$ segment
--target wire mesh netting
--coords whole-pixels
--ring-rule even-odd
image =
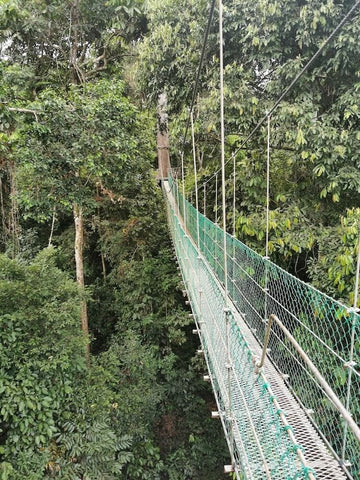
[[[343,404],[347,404],[355,422],[360,424],[360,316],[358,312],[343,305],[296,278],[231,236],[226,234],[228,295],[261,345],[263,344],[268,315],[276,315],[306,353]],[[170,217],[176,246],[182,269],[190,286],[190,292],[197,292],[200,281],[202,292],[199,296],[193,293],[192,301],[195,311],[206,317],[206,335],[203,340],[209,355],[209,369],[213,371],[225,410],[230,402],[240,406],[244,401],[240,392],[247,396],[246,401],[252,412],[257,412],[250,423],[233,412],[231,421],[238,426],[232,435],[244,436],[244,429],[254,438],[252,422],[259,426],[258,440],[265,450],[272,442],[282,452],[280,456],[288,462],[288,469],[298,468],[284,452],[289,446],[278,446],[279,442],[288,441],[287,436],[277,436],[281,428],[275,421],[270,402],[266,410],[262,387],[258,379],[254,382],[253,366],[247,349],[234,318],[218,322],[224,316],[223,309],[225,301],[222,293],[215,288],[214,283],[224,286],[224,241],[222,229],[205,217],[184,199],[177,186],[170,178],[169,183],[175,200]],[[360,447],[359,443],[297,350],[278,325],[274,324],[271,330],[269,345],[271,360],[286,379],[289,386],[333,450],[349,469],[354,479],[360,479]],[[225,338],[230,339],[233,366],[242,377],[237,380],[233,378],[230,382],[237,382],[233,389],[221,384],[219,379],[226,379]],[[248,450],[252,439],[242,438],[241,443],[246,453],[238,451],[239,462],[246,473],[250,465],[258,464],[263,469],[262,453],[256,460]],[[279,475],[270,478],[304,478],[288,476],[284,471]],[[177,216],[185,221],[185,232],[181,231]],[[201,261],[202,256],[213,271],[211,275]],[[199,254],[196,248],[198,242],[197,221],[199,226]],[[269,462],[280,468],[275,458]],[[224,428],[230,433],[229,426],[225,423]],[[273,431],[266,428],[271,423]],[[268,478],[246,476],[244,478]],[[243,417],[244,404],[240,410]],[[258,410],[258,401],[263,408]]]

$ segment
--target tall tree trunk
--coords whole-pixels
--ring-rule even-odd
[[[4,200],[4,196],[3,192],[4,188],[2,178],[0,175],[0,207],[1,213],[2,233],[2,240],[5,248],[6,248],[8,240],[8,226],[6,222],[5,204]]]
[[[101,259],[102,267],[103,279],[105,283],[106,280],[106,274],[107,276],[106,268],[105,257],[101,247],[100,255]],[[100,242],[101,246],[102,244],[102,236],[101,223],[100,212],[100,208],[99,205],[97,210],[98,222],[98,231]],[[100,198],[100,194],[99,185],[97,185],[96,190],[97,194],[97,198],[101,199]]]
[[[88,367],[90,364],[90,348],[88,323],[87,306],[85,296],[85,282],[84,277],[83,254],[84,233],[83,216],[83,209],[76,202],[73,207],[75,231],[75,243],[74,247],[75,251],[76,278],[81,297],[80,305],[81,313],[81,327],[83,332],[87,339],[86,352],[86,360]],[[79,47],[79,19],[80,21],[79,9],[81,0],[74,0],[70,10],[70,28],[72,40],[69,56],[72,76],[72,83],[75,85],[82,81],[79,68],[77,63]]]
[[[76,274],[77,283],[80,291],[81,299],[80,308],[81,306],[81,326],[83,333],[87,338],[89,334],[88,323],[87,306],[85,298],[85,283],[84,278],[83,255],[84,232],[83,219],[83,212],[82,207],[74,203],[74,213],[75,235],[75,252]],[[86,353],[86,360],[89,365],[90,353],[90,344],[87,342]]]
[[[18,253],[20,249],[19,236],[19,227],[18,210],[18,206],[16,196],[15,168],[15,164],[12,160],[8,163],[9,167],[9,173],[10,195],[10,209],[9,228],[12,253],[12,258],[14,258]]]
[[[169,154],[168,124],[167,105],[167,98],[166,93],[162,93],[159,97],[158,102],[158,120],[157,139],[158,161],[158,179],[161,180],[167,179],[169,173],[171,168]]]
[[[71,78],[72,84],[77,84],[81,82],[81,78],[77,61],[78,60],[79,40],[79,14],[80,0],[74,0],[70,10],[70,28],[72,40],[69,56],[72,77]]]
[[[56,207],[53,208],[53,213],[52,217],[51,228],[48,242],[48,246],[49,248],[52,244],[52,242],[54,231],[56,216]]]

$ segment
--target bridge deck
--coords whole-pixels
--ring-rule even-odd
[[[185,284],[197,325],[227,441],[234,457],[237,479],[245,478],[254,480],[269,479],[311,478],[306,472],[315,471],[317,480],[343,480],[349,478],[328,449],[307,415],[291,392],[283,377],[268,357],[265,362],[261,377],[255,373],[253,359],[261,356],[262,348],[246,322],[246,318],[237,309],[230,298],[226,303],[224,289],[209,265],[200,253],[185,226],[168,183],[164,180],[164,188],[169,204],[179,223],[173,226],[173,232],[177,253]],[[278,422],[278,413],[264,396],[265,389],[270,391],[270,403],[276,398],[276,404],[285,415],[289,427]],[[297,440],[293,447],[284,444],[285,441],[279,430],[288,430],[290,427]],[[291,457],[291,453],[296,453],[300,444],[309,469],[301,467],[296,455]],[[289,476],[291,462],[295,463],[294,467],[303,472],[302,476]],[[230,307],[232,314],[231,322],[227,321],[223,313],[225,304]],[[284,463],[288,463],[284,468],[276,458],[281,458]],[[231,359],[229,365],[228,351]],[[286,453],[279,454],[280,449]]]

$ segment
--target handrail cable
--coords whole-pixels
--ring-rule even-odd
[[[315,61],[326,47],[341,29],[360,5],[360,0],[357,0],[352,7],[339,23],[329,36],[319,48],[293,80],[288,87],[284,90],[270,109],[262,118],[236,150],[233,154],[236,156],[240,150],[244,147],[266,120],[277,108],[281,102],[293,88],[299,80]],[[220,170],[219,168],[212,176],[203,183],[207,183],[214,178],[215,174],[217,174]],[[226,165],[230,162],[231,158],[224,164]]]
[[[321,386],[326,392],[332,403],[336,408],[353,433],[358,442],[360,442],[360,429],[350,413],[344,406],[337,395],[325,379],[294,337],[289,330],[279,319],[275,314],[271,314],[272,320],[274,320],[284,333],[290,342],[299,354],[301,358],[312,373]],[[272,327],[270,322],[268,328]]]

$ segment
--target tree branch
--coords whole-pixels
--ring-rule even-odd
[[[37,115],[42,113],[42,112],[30,109],[25,108],[9,107],[8,108],[9,112],[10,111],[22,113],[27,113],[32,114],[35,116],[37,123],[38,121],[38,117]]]

